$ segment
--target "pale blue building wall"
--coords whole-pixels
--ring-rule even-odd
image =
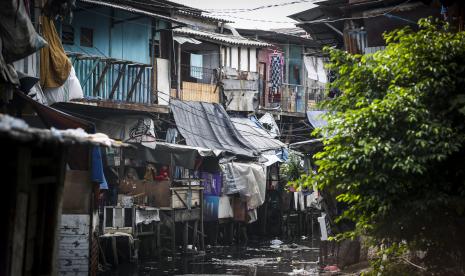
[[[150,54],[149,43],[152,36],[151,25],[152,19],[147,17],[121,22],[121,20],[130,19],[139,15],[117,10],[114,11],[113,20],[116,24],[111,25],[111,12],[110,8],[100,7],[96,7],[92,10],[87,10],[75,12],[72,24],[74,31],[74,45],[64,45],[65,51],[77,52],[81,52],[86,54],[105,57],[109,57],[143,63],[150,64]],[[80,45],[80,32],[82,27],[93,29],[93,47],[85,47]],[[167,23],[161,22],[158,25],[165,27]]]

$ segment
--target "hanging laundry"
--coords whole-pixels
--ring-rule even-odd
[[[283,69],[283,60],[282,55],[278,54],[273,54],[270,58],[270,77],[271,87],[273,92],[277,92],[282,83],[282,78],[283,72],[282,67]]]
[[[42,16],[40,19],[43,30],[43,35],[49,45],[49,47],[42,48],[40,52],[40,75],[41,81],[40,81],[42,88],[56,88],[62,86],[66,82],[69,77],[72,67],[71,63],[68,58],[64,50],[52,19]]]

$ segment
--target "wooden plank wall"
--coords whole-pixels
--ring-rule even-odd
[[[90,246],[89,242],[90,234],[89,232],[90,228],[90,215],[84,215],[64,214],[61,218],[61,223],[59,241],[58,266],[59,275],[87,276],[89,272],[89,258]]]
[[[218,87],[215,92],[216,85],[214,84],[195,83],[183,81],[182,84],[181,100],[188,101],[199,101],[211,103],[219,103],[219,91]]]

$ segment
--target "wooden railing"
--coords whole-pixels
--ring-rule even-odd
[[[299,113],[303,113],[307,111],[315,108],[318,103],[325,99],[325,89],[321,87],[317,86],[306,87],[301,85],[286,84],[282,84],[277,93],[268,94],[266,97],[260,96],[260,105],[267,109],[278,109],[284,112]]]
[[[74,53],[67,53],[75,69],[77,77],[81,83],[85,98],[92,98],[128,102],[149,104],[154,102],[152,90],[152,67],[146,64],[136,63],[129,61],[85,55]]]

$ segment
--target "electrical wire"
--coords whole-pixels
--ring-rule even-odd
[[[229,15],[224,14],[224,15],[221,16],[225,16],[231,18],[244,20],[256,22],[269,23],[286,24],[295,24],[299,22],[295,21],[276,21],[272,20],[256,19],[242,17]]]
[[[395,6],[391,9],[383,13],[366,16],[350,17],[341,18],[333,19],[324,19],[309,21],[299,21],[298,24],[305,24],[324,23],[332,23],[347,20],[356,20],[373,18],[383,16],[385,16],[393,12],[398,8],[410,2],[411,2],[411,0],[407,0],[407,1],[401,3]]]
[[[235,13],[250,12],[264,9],[280,7],[291,5],[305,3],[314,2],[317,0],[294,0],[296,1],[284,2],[282,3],[265,5],[253,8],[243,8],[233,9],[235,8],[227,9],[204,9],[207,11],[214,13]]]

